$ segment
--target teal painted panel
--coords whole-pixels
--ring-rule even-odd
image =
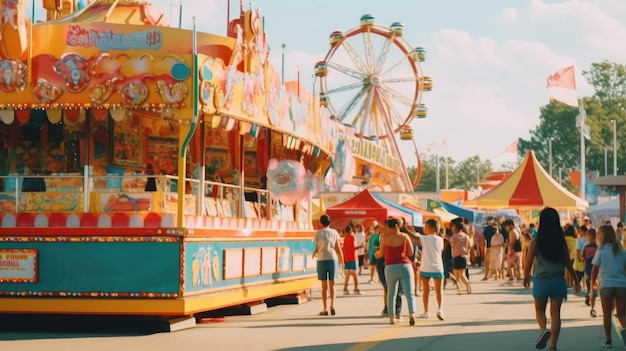
[[[305,255],[305,268],[307,256],[313,253],[315,246],[312,239],[296,240],[259,241],[239,242],[184,242],[185,257],[184,270],[185,277],[184,282],[185,295],[201,292],[205,290],[220,288],[238,287],[242,284],[249,284],[276,279],[315,275],[315,269],[300,271],[292,271],[292,259],[294,255]],[[245,249],[247,248],[287,248],[283,255],[279,255],[277,262],[278,272],[257,275],[234,279],[225,279],[223,275],[224,271],[224,250],[235,249]]]
[[[0,293],[11,292],[84,293],[137,293],[178,294],[180,281],[180,242],[68,242],[0,242],[0,249],[38,249],[38,281],[34,283],[0,283]]]

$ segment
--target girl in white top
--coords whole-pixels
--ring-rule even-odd
[[[438,220],[430,219],[424,223],[424,232],[426,235],[417,234],[422,246],[422,251],[420,273],[421,282],[423,287],[423,301],[424,313],[419,316],[419,318],[431,318],[428,309],[429,301],[430,279],[434,280],[435,289],[438,308],[437,316],[440,320],[444,320],[443,303],[443,289],[444,267],[442,255],[444,247],[444,241],[442,237],[438,235],[440,226]]]

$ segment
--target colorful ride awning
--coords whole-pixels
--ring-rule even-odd
[[[540,209],[544,207],[551,207],[564,210],[580,210],[585,211],[589,207],[588,202],[571,193],[552,178],[541,166],[535,156],[532,149],[518,168],[507,178],[503,180],[501,184],[485,194],[477,198],[464,203],[465,206],[483,209],[502,209],[506,208],[517,209]]]

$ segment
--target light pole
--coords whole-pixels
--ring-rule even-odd
[[[549,146],[549,172],[551,178],[552,176],[553,163],[552,160],[552,142],[553,138],[551,136],[548,140]]]
[[[604,171],[605,169],[604,175],[607,176],[608,169],[607,164],[607,147],[604,147]]]
[[[617,150],[616,143],[617,145],[616,128],[616,120],[610,120],[613,125],[613,175],[616,176],[617,174]]]
[[[281,65],[281,79],[283,85],[284,83],[284,76],[285,58],[285,51],[286,45],[287,44],[283,43],[281,45],[282,54]]]

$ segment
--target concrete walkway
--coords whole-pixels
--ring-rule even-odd
[[[513,351],[534,349],[539,332],[534,316],[534,304],[529,289],[524,289],[521,283],[511,283],[500,281],[481,281],[482,269],[472,268],[473,294],[457,295],[455,287],[449,286],[444,292],[445,321],[435,318],[436,306],[434,295],[430,296],[431,319],[417,319],[416,326],[410,328],[405,304],[403,313],[404,321],[389,326],[388,319],[380,316],[382,308],[382,289],[379,284],[367,284],[368,276],[360,275],[360,288],[366,294],[361,296],[341,294],[343,283],[337,286],[336,316],[318,316],[321,306],[319,285],[312,290],[312,300],[301,305],[283,305],[271,307],[265,312],[250,316],[232,316],[199,325],[194,328],[171,333],[160,333],[148,329],[138,332],[110,327],[92,330],[50,329],[35,320],[30,321],[30,327],[16,328],[0,327],[0,351],[59,350],[123,351],[220,350],[351,350],[392,350],[449,351],[498,350]],[[562,310],[562,329],[558,344],[558,350],[605,350],[600,346],[604,342],[601,309],[598,300],[598,318],[591,318],[583,297],[570,295]],[[613,349],[625,350],[617,332],[613,331]],[[416,298],[417,315],[423,312],[421,296]],[[11,322],[3,316],[2,325]]]

